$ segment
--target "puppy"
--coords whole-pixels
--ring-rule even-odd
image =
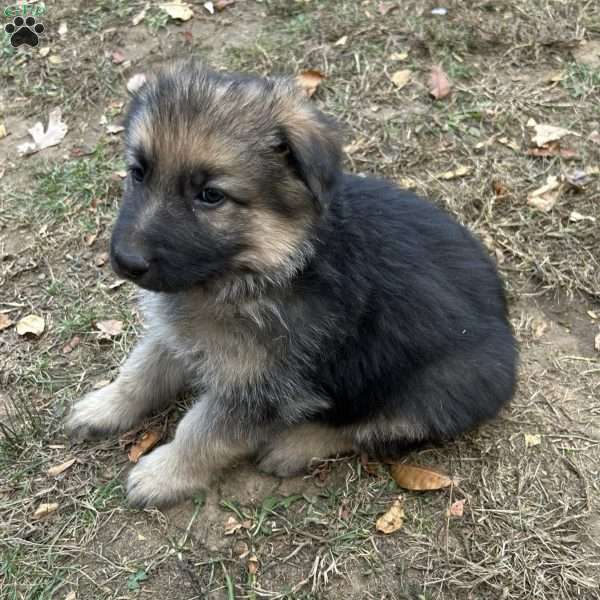
[[[340,143],[334,123],[305,98],[293,81],[216,73],[193,61],[184,61],[151,75],[132,100],[126,123],[126,159],[129,166],[122,205],[111,238],[111,257],[114,270],[140,287],[146,330],[113,383],[84,397],[72,408],[66,428],[80,440],[126,430],[188,389],[194,390],[197,399],[178,425],[174,439],[141,459],[128,475],[128,499],[136,506],[172,504],[209,485],[214,473],[240,459],[254,457],[263,471],[284,477],[302,472],[313,458],[357,451],[378,457],[393,457],[415,444],[449,439],[496,415],[514,394],[517,352],[507,317],[502,284],[482,245],[441,209],[388,182],[342,173]]]

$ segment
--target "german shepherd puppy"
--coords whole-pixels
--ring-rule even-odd
[[[468,231],[442,210],[387,181],[350,175],[340,170],[341,149],[335,124],[315,108],[291,80],[216,73],[193,61],[184,61],[151,75],[133,97],[126,122],[126,157],[129,167],[122,204],[111,238],[111,257],[114,270],[140,287],[146,330],[113,383],[84,397],[73,407],[66,427],[79,440],[128,429],[187,389],[195,390],[197,400],[178,425],[174,439],[142,458],[129,474],[128,497],[135,506],[175,503],[208,485],[214,473],[240,459],[254,457],[261,470],[283,477],[303,472],[313,458],[358,451],[381,458],[395,456],[415,444],[449,439],[496,415],[514,394],[517,356],[501,282],[483,247]]]

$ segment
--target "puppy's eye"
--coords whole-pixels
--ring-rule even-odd
[[[201,194],[197,197],[197,201],[202,204],[206,206],[215,207],[221,205],[225,200],[225,194],[219,190],[215,188],[206,187],[202,190]]]
[[[138,166],[133,166],[129,168],[133,181],[140,183],[144,180],[145,174],[145,170]]]

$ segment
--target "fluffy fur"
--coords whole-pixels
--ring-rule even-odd
[[[79,439],[124,430],[186,389],[196,390],[197,401],[180,422],[174,440],[144,457],[129,475],[129,499],[137,505],[173,503],[210,484],[212,474],[235,460],[254,456],[262,469],[278,475],[292,475],[306,468],[311,459],[356,450],[391,458],[417,442],[448,440],[496,415],[514,394],[517,353],[509,324],[501,282],[482,245],[462,226],[434,205],[388,182],[342,173],[340,144],[334,124],[303,97],[292,81],[219,74],[187,60],[151,76],[132,102],[126,127],[126,156],[131,168],[110,248],[115,270],[140,285],[147,332],[109,387],[93,392],[74,406],[66,426]]]

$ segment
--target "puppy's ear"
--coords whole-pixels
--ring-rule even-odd
[[[284,109],[280,113],[279,141],[276,151],[284,156],[290,169],[305,185],[311,193],[319,210],[323,209],[328,204],[341,172],[340,167],[342,152],[336,123],[314,107],[302,96],[303,92],[293,86],[286,90],[286,97],[281,99]]]

